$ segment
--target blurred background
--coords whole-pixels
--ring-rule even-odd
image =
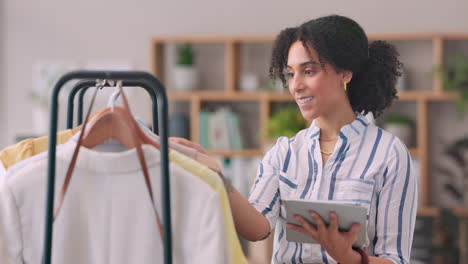
[[[468,106],[468,1],[457,0],[395,1],[315,1],[307,0],[286,1],[256,0],[219,1],[211,0],[186,1],[176,0],[169,1],[89,0],[72,1],[46,0],[0,0],[0,150],[22,139],[44,135],[48,132],[48,98],[54,83],[61,74],[74,69],[105,70],[141,70],[153,73],[165,83],[170,99],[170,134],[200,142],[216,156],[230,180],[247,196],[261,155],[282,135],[290,136],[308,125],[302,121],[291,99],[276,82],[268,79],[268,67],[272,43],[276,34],[283,29],[323,15],[336,14],[347,16],[357,21],[372,39],[384,39],[396,45],[404,65],[404,73],[398,83],[400,100],[374,122],[401,138],[408,147],[418,171],[420,195],[418,216],[411,263],[468,263]],[[151,124],[151,103],[146,93],[138,89],[127,89],[133,113],[146,123]],[[271,252],[271,240],[255,243],[244,243],[245,250],[252,263],[268,263]],[[59,129],[65,129],[66,91],[61,95]],[[97,109],[105,107],[111,90],[99,93]]]

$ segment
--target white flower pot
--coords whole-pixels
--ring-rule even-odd
[[[198,75],[195,67],[191,66],[181,65],[176,65],[174,69],[173,76],[174,89],[177,91],[189,91],[193,90],[197,87],[198,83]]]
[[[398,124],[384,124],[384,129],[388,132],[397,137],[407,146],[411,145],[412,135],[412,129],[410,126]]]
[[[259,86],[259,77],[253,74],[245,74],[241,76],[240,83],[240,87],[242,91],[248,92],[252,92],[257,90]]]

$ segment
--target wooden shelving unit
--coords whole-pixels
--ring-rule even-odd
[[[164,82],[165,74],[164,67],[165,63],[165,46],[190,42],[197,45],[210,44],[224,45],[224,86],[215,91],[204,90],[189,92],[176,92],[168,91],[169,99],[174,102],[185,102],[190,104],[190,115],[191,139],[195,141],[199,140],[199,112],[203,104],[208,102],[231,103],[240,103],[247,102],[259,104],[258,122],[261,136],[259,144],[260,148],[237,151],[223,150],[214,150],[210,153],[227,157],[234,156],[256,156],[262,154],[267,143],[266,132],[266,125],[268,118],[271,114],[273,103],[293,102],[292,96],[287,92],[242,92],[239,88],[239,78],[242,71],[241,51],[242,45],[255,44],[272,44],[274,36],[267,35],[263,36],[205,36],[183,37],[166,37],[153,39],[151,43],[151,58],[152,72]],[[414,103],[416,107],[416,146],[409,149],[411,155],[420,161],[420,191],[418,216],[438,217],[439,209],[431,206],[430,201],[429,158],[430,145],[429,134],[429,125],[430,119],[428,110],[430,102],[453,101],[459,98],[457,94],[443,91],[440,77],[435,73],[428,88],[410,90],[398,93],[399,101]],[[456,40],[468,40],[468,34],[417,33],[419,34],[369,34],[369,40],[386,40],[392,42],[425,43],[430,45],[432,52],[432,64],[434,68],[444,63],[446,42]],[[460,217],[468,217],[468,208],[457,208],[452,211]]]

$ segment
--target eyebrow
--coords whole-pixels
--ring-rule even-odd
[[[298,65],[301,67],[303,67],[309,65],[321,65],[315,61],[311,60],[312,61],[307,61],[300,64]],[[293,68],[289,65],[286,65],[287,68]]]

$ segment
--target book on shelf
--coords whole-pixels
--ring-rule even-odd
[[[207,111],[201,111],[200,114],[200,120],[199,133],[200,137],[199,140],[201,145],[206,148],[209,148],[208,130],[209,124],[209,120],[211,113]]]
[[[212,112],[208,111],[200,111],[200,144],[208,149],[225,150],[240,150],[243,148],[243,144],[241,136],[239,116],[228,108],[224,107]]]
[[[213,113],[210,117],[209,122],[209,140],[210,144],[209,145],[210,149],[221,149],[225,150],[229,149],[229,138],[227,128],[227,113],[225,108],[221,108]]]
[[[239,125],[239,116],[235,113],[231,111],[228,112],[227,125],[227,129],[229,137],[230,143],[230,149],[237,150],[241,150],[242,148],[242,144]]]

